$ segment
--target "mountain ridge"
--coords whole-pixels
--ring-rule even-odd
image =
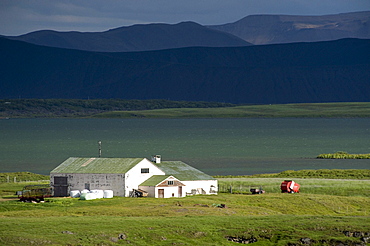
[[[361,12],[353,12],[327,15],[311,16],[289,15],[250,15],[234,22],[220,25],[208,25],[209,28],[229,33],[241,38],[246,41],[256,45],[299,42],[311,42],[335,40],[346,38],[353,38],[370,39],[370,11],[363,11]]]
[[[191,21],[186,21],[175,24],[158,23],[146,24],[141,24],[119,27],[100,32],[80,32],[76,31],[62,32],[50,30],[41,30],[17,36],[6,36],[10,39],[24,41],[35,44],[54,47],[102,52],[123,52],[157,50],[198,46],[207,47],[232,47],[256,45],[301,42],[312,42],[336,40],[346,38],[353,38],[370,39],[370,11],[363,11],[326,15],[309,16],[291,15],[274,15],[268,14],[250,15],[231,23],[204,26]]]
[[[370,56],[370,40],[348,39],[325,42],[215,48],[201,47],[181,48],[169,50],[123,53],[105,53],[56,48],[34,45],[24,42],[0,38],[0,50],[3,55],[0,60],[1,73],[0,98],[100,98],[145,99],[163,99],[179,101],[210,101],[217,102],[267,104],[329,102],[370,102]]]
[[[173,48],[178,48],[194,46],[219,47],[234,46],[247,46],[251,44],[231,34],[207,28],[194,22],[189,21],[175,24],[166,24],[162,23],[150,24],[141,24],[125,27],[120,27],[101,32],[78,32],[74,31],[66,32],[61,32],[50,30],[41,30],[18,36],[9,36],[7,38],[45,46],[81,50],[103,52],[119,52],[138,51],[157,50]]]

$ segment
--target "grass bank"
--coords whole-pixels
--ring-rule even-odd
[[[317,156],[317,158],[324,159],[370,159],[370,154],[350,154],[346,152],[342,151],[338,151],[340,152],[325,154],[321,154]]]
[[[143,100],[107,99],[27,99],[0,99],[0,118],[50,118],[69,117],[73,118],[88,117],[95,114],[118,110],[145,110],[169,108],[197,108],[220,107],[231,107],[236,105],[229,103],[207,102],[175,101],[165,100],[161,99]]]
[[[350,180],[363,179],[370,180],[370,169],[319,169],[315,170],[311,169],[309,170],[289,170],[278,173],[264,174],[247,175],[235,176],[230,175],[228,176],[223,176],[219,175],[213,177],[218,178],[293,178],[310,179],[314,178],[315,179],[352,179]]]
[[[300,192],[306,194],[312,194],[329,195],[350,197],[359,196],[370,197],[370,180],[333,179],[325,179],[297,178],[293,178],[293,180],[301,185]],[[268,193],[280,193],[280,185],[283,180],[292,178],[219,178],[219,190],[222,192],[231,192],[235,194],[250,194],[250,189],[253,188],[261,188],[260,187]]]
[[[21,182],[32,181],[49,180],[49,176],[48,175],[34,174],[36,173],[26,172],[10,172],[6,173],[0,173],[0,183],[12,183]]]
[[[370,117],[370,102],[319,103],[284,104],[268,105],[237,105],[228,103],[206,102],[193,102],[161,100],[133,100],[111,99],[95,99],[91,100],[71,99],[0,99],[0,119],[15,118],[59,118],[63,117],[76,118],[185,118],[258,118],[263,117],[267,118],[280,117],[308,117],[313,118],[322,117],[333,118],[337,117],[342,118],[366,118]]]
[[[210,108],[181,108],[161,109],[132,111],[113,111],[97,114],[91,117],[104,118],[247,118],[245,117],[254,118],[264,117],[269,118],[299,117],[316,118],[320,117],[331,118],[337,118],[370,117],[370,103],[365,102],[363,103],[315,103],[293,104],[263,105],[250,105],[230,107]]]

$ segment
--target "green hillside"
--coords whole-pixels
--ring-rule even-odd
[[[121,111],[148,110],[170,108],[206,108],[231,107],[236,105],[229,103],[207,102],[170,101],[170,100],[155,99],[151,100],[135,100],[113,99],[0,99],[0,118],[42,118],[79,117],[89,117],[104,112]]]
[[[370,117],[370,102],[325,103],[280,104],[268,105],[237,105],[228,103],[208,102],[194,102],[162,100],[132,100],[110,99],[92,99],[88,100],[76,99],[12,99],[6,100],[0,100],[0,118],[55,118],[64,117],[79,118],[83,117],[106,118],[238,118],[251,117],[255,118],[262,117],[307,117],[318,118],[316,117],[343,118]]]
[[[345,118],[370,117],[370,103],[365,102],[357,103],[324,103],[302,104],[287,104],[265,105],[250,105],[230,107],[214,108],[181,108],[161,109],[132,111],[118,111],[106,112],[95,115],[91,117],[106,118],[239,118],[250,117],[254,118],[265,117],[269,118],[278,117],[300,117],[315,118],[319,117],[330,118]]]

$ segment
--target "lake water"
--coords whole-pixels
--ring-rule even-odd
[[[98,157],[98,141],[102,140],[102,157],[148,157],[155,154],[161,154],[163,160],[181,160],[211,175],[246,175],[258,173],[272,173],[286,170],[347,168],[364,169],[370,168],[370,160],[323,160],[314,158],[321,153],[332,153],[338,151],[345,151],[351,153],[370,153],[370,119],[298,119],[18,119],[0,120],[0,132],[1,136],[0,145],[1,152],[0,159],[0,172],[28,171],[43,174],[47,174],[68,157]]]

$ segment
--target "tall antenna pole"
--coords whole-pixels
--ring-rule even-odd
[[[99,150],[99,158],[100,158],[102,154],[101,143],[103,142],[99,141],[98,140]]]

